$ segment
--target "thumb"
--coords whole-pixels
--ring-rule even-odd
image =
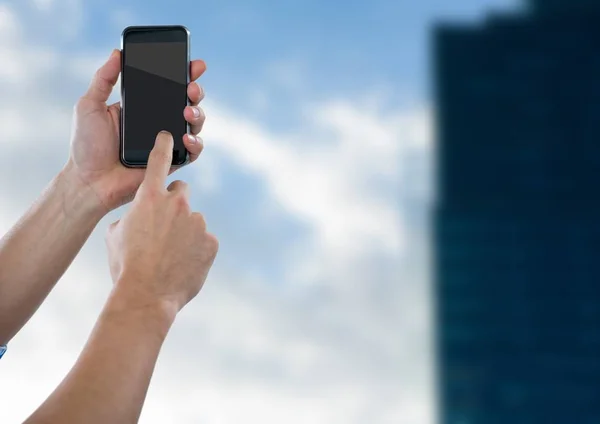
[[[95,101],[105,103],[108,99],[118,79],[121,69],[121,55],[120,51],[115,49],[111,54],[108,60],[102,67],[98,69],[94,76],[86,94],[85,97]]]

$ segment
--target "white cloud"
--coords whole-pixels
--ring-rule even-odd
[[[222,187],[220,182],[218,168],[219,164],[215,159],[210,161],[205,161],[202,166],[198,166],[194,174],[194,185],[198,187],[203,192],[208,193],[212,192],[213,193],[218,192]]]
[[[383,112],[354,98],[307,105],[303,129],[297,133],[278,133],[216,101],[207,105],[206,153],[189,172],[199,192],[235,199],[239,194],[239,182],[226,178],[224,165],[233,165],[254,178],[267,192],[257,191],[256,203],[272,209],[244,224],[249,227],[269,225],[270,221],[282,218],[303,224],[305,231],[301,240],[289,238],[281,245],[283,282],[255,271],[243,253],[236,257],[220,258],[203,292],[179,317],[163,349],[143,414],[141,423],[201,422],[218,424],[242,421],[267,423],[322,423],[425,424],[432,422],[429,329],[425,267],[427,260],[424,228],[413,228],[406,210],[424,205],[404,203],[405,192],[412,201],[427,202],[428,188],[411,181],[423,178],[428,166],[408,166],[428,155],[428,113],[425,107]],[[2,418],[10,423],[24,419],[50,392],[68,371],[82,346],[111,285],[105,261],[102,237],[105,226],[123,211],[119,211],[104,220],[44,306],[12,344],[8,354],[0,363],[0,382],[11,389],[3,394]],[[16,74],[27,72],[29,53],[39,47],[17,37],[20,20],[7,6],[1,6],[0,22],[13,22],[0,27],[19,42],[2,44],[0,60],[10,56],[19,64],[14,74],[0,75],[0,92],[6,93],[0,117],[0,231],[7,229],[66,158],[71,109],[66,97],[43,97],[42,85],[36,78],[14,89]],[[77,76],[64,83],[68,91],[84,89],[94,70],[111,52],[65,54],[58,48],[45,50],[47,55],[62,59],[49,71]],[[31,105],[21,99],[34,98],[45,113],[30,131]],[[25,167],[10,160],[11,155],[31,148],[31,163]],[[227,209],[212,219],[248,220],[242,207],[232,215]],[[262,239],[248,249],[260,250]],[[218,234],[226,241],[231,234]],[[265,256],[265,267],[273,266]]]
[[[396,189],[400,192],[402,183],[410,185],[411,181],[399,182],[403,151],[426,148],[428,120],[426,111],[400,111],[382,117],[370,111],[359,110],[349,102],[338,101],[310,107],[314,118],[311,127],[315,132],[303,134],[270,134],[247,119],[232,115],[212,104],[206,109],[211,118],[206,122],[205,138],[214,139],[215,147],[223,150],[238,163],[263,177],[276,201],[301,219],[309,221],[316,229],[327,250],[337,254],[360,253],[362,249],[381,248],[390,249],[399,254],[405,237],[401,214],[395,202],[396,197],[380,196],[370,191],[373,178],[386,178],[397,183]]]
[[[51,26],[55,32],[66,38],[73,38],[79,34],[83,27],[84,16],[83,11],[83,0],[31,0],[30,3],[34,12],[39,13],[43,21]]]
[[[70,70],[71,74],[76,78],[85,83],[89,82],[96,71],[108,58],[108,54],[101,55],[101,54],[81,54],[69,58],[69,63],[66,68]]]
[[[16,16],[10,7],[6,4],[0,4],[0,35],[2,36],[2,40],[13,40],[16,36],[20,34],[21,28],[18,21]]]

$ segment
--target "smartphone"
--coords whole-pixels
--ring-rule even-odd
[[[189,156],[183,142],[183,135],[189,132],[189,125],[183,116],[184,109],[189,103],[187,92],[190,75],[190,63],[189,56],[190,34],[187,28],[180,26],[136,26],[127,28],[122,32],[121,43],[122,56],[121,91],[120,160],[126,167],[147,167],[149,154],[154,145],[157,134],[162,130],[170,131],[174,139],[173,166],[181,166],[188,162]]]

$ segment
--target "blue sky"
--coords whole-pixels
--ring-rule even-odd
[[[193,207],[205,214],[209,229],[222,241],[219,256],[203,293],[182,312],[163,349],[141,423],[214,423],[245,422],[413,424],[433,422],[428,232],[427,216],[432,200],[431,165],[433,150],[429,88],[428,31],[435,20],[477,21],[491,8],[507,10],[517,3],[510,0],[324,2],[202,1],[0,0],[0,205],[0,232],[7,231],[64,163],[68,150],[71,109],[95,70],[118,44],[122,27],[135,24],[185,24],[192,32],[192,56],[206,59],[209,70],[201,80],[206,92],[205,151],[198,162],[174,175],[191,183]],[[16,339],[0,365],[0,381],[13,389],[3,397],[3,415],[15,422],[24,418],[57,384],[75,360],[111,287],[102,237],[108,223],[122,215],[124,208],[104,219],[39,313]],[[12,158],[31,148],[27,170]],[[43,110],[33,126],[28,118],[33,110]]]
[[[211,67],[205,81],[217,95],[229,98],[235,93],[234,104],[256,87],[271,88],[273,68],[284,63],[296,68],[304,85],[302,92],[308,99],[334,95],[361,94],[375,89],[392,90],[389,101],[393,104],[405,103],[407,94],[413,99],[427,96],[428,28],[435,19],[474,20],[491,7],[505,8],[518,4],[518,0],[465,0],[457,1],[429,0],[420,2],[379,0],[371,1],[286,1],[282,2],[260,1],[113,1],[88,0],[83,2],[63,1],[62,9],[70,11],[52,20],[31,17],[38,33],[43,33],[46,40],[51,42],[60,40],[64,45],[77,50],[87,50],[90,45],[109,48],[118,46],[120,28],[130,24],[145,24],[184,23],[193,33],[193,56],[205,58]],[[36,3],[43,9],[45,5],[60,2],[49,0],[31,0],[16,8],[26,11],[29,3]],[[69,39],[60,36],[74,27],[84,27]]]

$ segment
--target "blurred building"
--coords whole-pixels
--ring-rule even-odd
[[[531,0],[522,14],[490,16],[486,22],[476,26],[444,24],[436,27],[434,47],[438,142],[438,203],[435,217],[437,332],[440,422],[444,424],[600,424],[600,0]]]

